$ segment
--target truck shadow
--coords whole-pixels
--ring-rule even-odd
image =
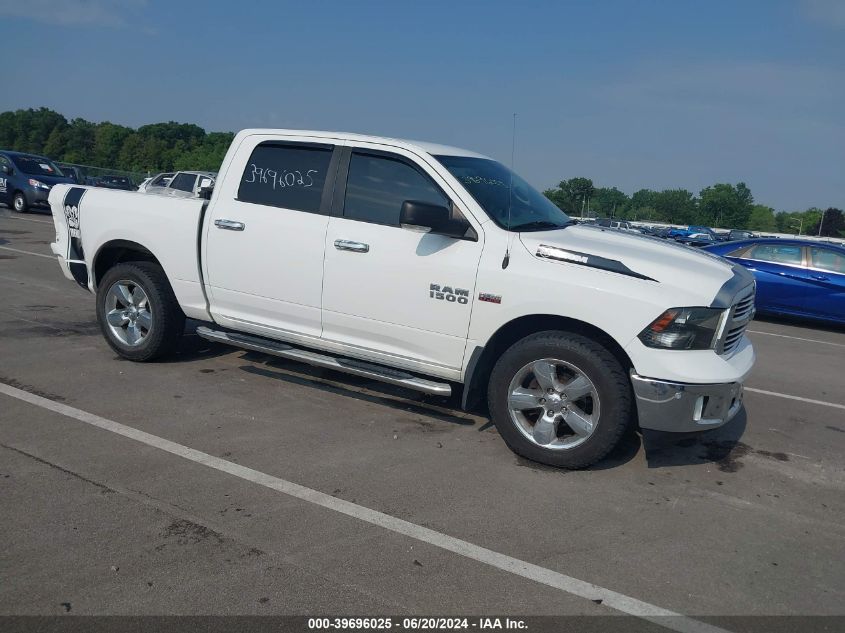
[[[475,427],[476,431],[497,433],[487,411],[483,407],[467,412],[460,407],[460,389],[447,398],[427,395],[384,383],[251,351],[246,351],[207,341],[193,334],[189,325],[178,353],[166,362],[187,362],[232,354],[244,362],[237,368],[248,374],[383,406],[425,418],[416,422],[428,432],[445,431],[459,427]],[[599,471],[617,468],[633,460],[642,450],[648,469],[716,463],[722,472],[733,472],[742,466],[738,459],[751,449],[740,441],[748,422],[744,407],[730,424],[710,432],[681,434],[639,430],[633,423],[609,455],[586,471]],[[518,458],[518,465],[545,470],[567,471]]]
[[[251,363],[240,366],[241,370],[247,373],[288,383],[307,387],[325,392],[381,405],[398,410],[423,416],[451,424],[463,426],[475,426],[480,423],[477,417],[462,411],[451,404],[452,398],[438,398],[396,387],[381,382],[364,379],[344,373],[316,367],[249,351],[243,352],[240,358]]]
[[[704,432],[682,434],[642,430],[642,441],[648,468],[657,468],[715,463],[721,472],[735,472],[742,466],[737,460],[749,451],[749,447],[740,441],[747,427],[747,414],[744,406],[732,421],[720,428]]]

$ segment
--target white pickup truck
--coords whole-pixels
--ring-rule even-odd
[[[741,408],[742,384],[754,364],[754,351],[744,332],[753,315],[755,285],[749,273],[715,257],[658,240],[573,223],[568,216],[505,166],[484,156],[454,147],[353,134],[259,129],[239,132],[227,153],[210,199],[175,199],[69,185],[56,185],[49,196],[57,233],[53,249],[66,276],[96,295],[96,314],[108,344],[127,360],[148,361],[174,351],[188,318],[204,321],[196,333],[210,340],[346,372],[445,397],[458,388],[463,408],[484,403],[503,438],[515,452],[538,462],[571,468],[585,467],[607,456],[628,426],[679,432],[711,429],[727,423]]]

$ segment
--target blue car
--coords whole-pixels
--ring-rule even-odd
[[[53,185],[61,183],[73,183],[74,179],[66,175],[48,158],[30,154],[0,150],[0,203],[4,203],[14,208],[18,213],[24,213],[31,207],[36,206],[49,207],[47,200],[50,190]]]
[[[749,269],[755,276],[757,283],[756,308],[758,312],[803,317],[845,324],[845,246],[829,242],[792,239],[763,238],[721,243],[701,249],[726,258]]]

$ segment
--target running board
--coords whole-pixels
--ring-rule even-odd
[[[299,348],[277,341],[256,336],[214,330],[201,325],[196,331],[197,335],[204,339],[288,359],[306,363],[316,366],[335,370],[439,396],[451,396],[451,388],[449,384],[423,379],[402,371],[363,361],[336,357]]]

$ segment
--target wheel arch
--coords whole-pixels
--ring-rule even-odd
[[[607,349],[627,371],[633,367],[631,359],[618,342],[606,332],[592,324],[560,315],[537,314],[518,317],[502,325],[490,338],[484,347],[478,347],[474,350],[468,363],[463,386],[461,405],[464,410],[474,409],[486,400],[487,382],[496,360],[511,346],[519,340],[534,333],[549,330],[557,330],[578,334],[595,341]]]
[[[95,292],[100,281],[109,269],[120,263],[132,261],[147,261],[155,263],[161,266],[161,262],[148,248],[134,241],[118,239],[106,242],[100,247],[95,255],[92,264],[93,284]]]

